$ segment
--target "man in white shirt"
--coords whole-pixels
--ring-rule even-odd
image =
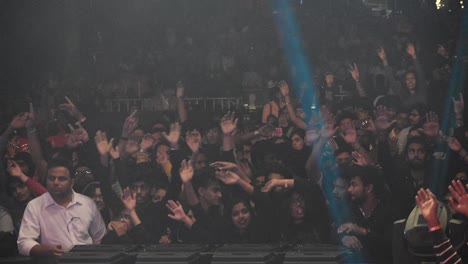
[[[20,254],[31,256],[59,256],[68,251],[75,245],[95,244],[99,244],[106,232],[106,228],[103,220],[94,202],[89,198],[83,195],[76,193],[72,190],[73,184],[73,180],[71,174],[71,167],[69,161],[57,159],[52,161],[48,164],[47,187],[48,192],[34,199],[27,206],[22,221],[17,243]]]

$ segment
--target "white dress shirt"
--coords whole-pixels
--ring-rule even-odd
[[[29,202],[25,210],[20,229],[17,243],[20,254],[29,256],[31,250],[34,246],[39,244],[54,247],[61,244],[63,250],[68,251],[75,245],[99,244],[106,232],[106,227],[98,209],[93,200],[83,195],[73,192],[73,197],[71,202],[66,208],[58,205],[48,193],[42,195]]]

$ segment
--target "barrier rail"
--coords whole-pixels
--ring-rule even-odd
[[[104,112],[129,112],[133,109],[137,109],[141,111],[161,111],[170,109],[175,110],[175,101],[162,100],[166,98],[156,98],[132,99],[127,98],[123,99],[110,99],[106,100]],[[225,110],[229,110],[241,107],[242,99],[239,97],[196,97],[192,98],[185,98],[185,100],[187,107],[196,106],[194,105],[201,106],[207,110],[209,109],[213,111],[217,109]]]

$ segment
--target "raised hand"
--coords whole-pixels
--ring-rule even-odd
[[[140,144],[140,149],[144,151],[146,151],[154,145],[155,140],[150,133],[146,133],[148,134],[145,134]]]
[[[127,117],[124,123],[122,131],[122,137],[128,137],[135,129],[138,125],[138,119],[136,116],[136,112],[137,114],[138,110],[134,110],[131,114],[131,115]]]
[[[286,82],[287,81],[282,80],[279,84],[281,93],[283,97],[285,97],[289,96],[289,92],[290,92],[288,85]]]
[[[233,112],[228,112],[227,114],[223,116],[220,123],[222,131],[225,135],[230,135],[236,129],[238,120],[239,119],[235,118],[235,113]]]
[[[101,130],[98,130],[94,138],[96,146],[100,155],[107,155],[110,151],[112,148],[114,139],[112,138],[109,142],[107,139],[106,132],[102,132]]]
[[[121,198],[122,202],[127,209],[131,211],[134,211],[136,207],[136,193],[133,193],[130,189],[129,187],[128,187],[124,190],[123,195]]]
[[[114,147],[112,147],[109,152],[110,155],[113,160],[121,158],[120,157],[120,152],[118,147],[116,146]]]
[[[463,215],[468,217],[468,195],[465,188],[461,182],[462,181],[456,180],[458,181],[452,181],[451,185],[448,188],[453,197],[449,198],[449,204],[452,209],[459,213],[463,214]]]
[[[425,218],[429,225],[429,227],[431,227],[439,225],[439,220],[437,214],[438,207],[438,203],[436,199],[434,194],[428,189],[424,190],[422,187],[417,193],[416,198],[415,196],[416,203],[420,210],[424,218]]]
[[[66,145],[70,148],[72,148],[72,149],[77,147],[84,143],[86,143],[89,139],[89,137],[87,131],[83,128],[82,127],[75,129],[70,125],[69,126],[71,130],[72,131],[68,134],[67,141]]]
[[[352,161],[355,165],[360,166],[366,166],[370,164],[371,162],[365,157],[358,152],[357,151],[353,151],[352,153],[353,161]]]
[[[224,184],[229,185],[233,185],[239,182],[240,178],[241,177],[237,174],[231,171],[217,170],[216,173],[216,177],[224,183]]]
[[[447,136],[446,141],[450,149],[455,152],[459,152],[461,150],[462,146],[461,144],[456,138],[452,137],[448,137]]]
[[[14,117],[10,123],[10,126],[15,129],[19,129],[25,127],[28,117],[28,113],[20,113]]]
[[[411,58],[416,59],[416,51],[413,43],[409,42],[411,43],[407,43],[406,51]]]
[[[375,116],[376,116],[374,124],[376,130],[381,131],[385,131],[395,123],[398,121],[396,120],[392,120],[390,121],[387,114],[386,115],[387,110],[385,106],[382,106],[380,105],[376,107]]]
[[[181,127],[179,123],[180,122],[176,122],[172,124],[171,123],[169,134],[167,134],[164,132],[163,131],[163,135],[170,144],[172,146],[174,146],[178,144],[181,133]]]
[[[437,137],[439,134],[439,128],[438,117],[435,113],[431,111],[432,112],[427,113],[425,117],[425,121],[422,127],[422,129],[419,129],[419,131],[425,134],[429,137]]]
[[[201,145],[201,135],[198,130],[195,129],[186,133],[186,142],[192,153],[198,153],[199,150]]]
[[[182,205],[177,201],[170,200],[166,203],[166,207],[170,210],[172,214],[168,214],[168,218],[169,217],[174,220],[182,222],[187,221],[185,220],[189,218],[187,215],[184,211]]]
[[[359,77],[360,77],[359,71],[357,66],[356,63],[353,63],[353,66],[349,65],[350,70],[349,70],[353,79],[356,81],[359,81]]]
[[[181,166],[179,172],[182,182],[184,183],[188,182],[193,178],[194,172],[191,162],[186,160],[184,160],[181,162]]]
[[[59,104],[59,109],[66,111],[73,117],[79,121],[84,121],[84,117],[71,100],[66,96],[65,95],[65,100],[68,102],[60,105]]]
[[[377,54],[381,61],[385,64],[387,63],[387,59],[385,51],[383,47],[379,47],[381,48],[377,49]]]
[[[461,117],[463,116],[464,108],[464,101],[463,94],[461,93],[459,93],[459,96],[460,100],[456,100],[453,96],[452,99],[454,108],[454,112],[457,117]]]

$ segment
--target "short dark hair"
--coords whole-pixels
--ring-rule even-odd
[[[377,197],[381,196],[385,194],[385,189],[384,176],[381,170],[374,166],[352,166],[346,169],[345,176],[346,179],[351,180],[356,177],[359,177],[363,183],[364,186],[368,186],[372,184],[374,193]]]
[[[218,181],[215,174],[215,170],[214,169],[210,167],[206,167],[195,172],[195,174],[192,180],[192,182],[195,192],[198,193],[198,189],[202,187],[207,189],[210,185],[219,183],[218,182]]]
[[[61,158],[57,158],[50,160],[48,163],[47,169],[49,170],[56,167],[64,167],[69,170],[69,171],[71,178],[74,178],[72,162],[70,160]]]

